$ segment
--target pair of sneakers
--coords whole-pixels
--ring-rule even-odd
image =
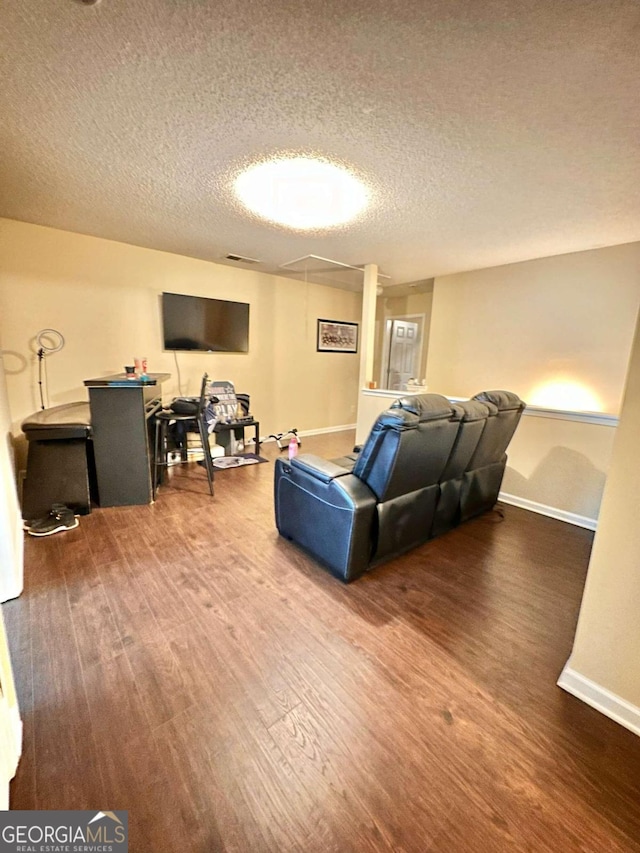
[[[76,528],[79,524],[79,520],[75,515],[73,510],[63,504],[58,503],[54,503],[48,515],[38,519],[29,521],[25,521],[24,526],[28,534],[34,536],[47,536],[59,532]]]

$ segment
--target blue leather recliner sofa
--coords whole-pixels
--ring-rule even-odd
[[[516,394],[505,391],[486,391],[465,402],[452,404],[442,395],[429,394],[400,398],[378,417],[359,453],[331,461],[306,453],[289,460],[277,459],[275,470],[275,523],[281,535],[297,544],[345,582],[352,581],[370,569],[453,528],[460,523],[492,508],[497,500],[507,460],[506,452],[525,405]]]

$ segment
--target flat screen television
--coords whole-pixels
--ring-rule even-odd
[[[248,352],[249,336],[249,304],[211,298],[184,295],[164,292],[162,296],[162,315],[164,350],[189,350],[213,352]]]

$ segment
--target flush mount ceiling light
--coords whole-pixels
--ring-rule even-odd
[[[365,185],[346,169],[324,160],[304,157],[284,157],[263,162],[250,167],[237,177],[234,184],[235,193],[244,206],[264,219],[297,230],[310,230],[336,227],[352,220],[366,208],[371,194]]]

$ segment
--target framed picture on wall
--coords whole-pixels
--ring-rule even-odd
[[[358,323],[353,323],[322,319],[318,319],[317,336],[317,352],[332,352],[357,353],[358,347]]]

